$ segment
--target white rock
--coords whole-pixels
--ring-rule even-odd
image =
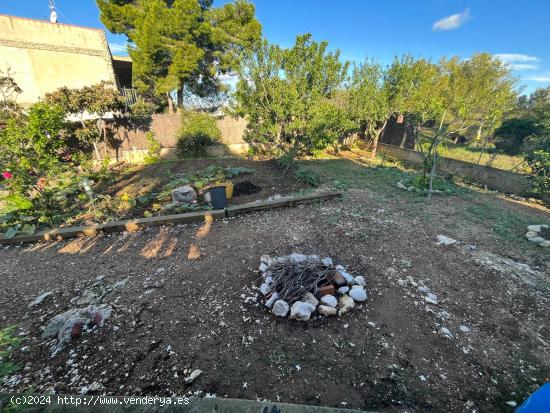
[[[531,225],[527,226],[527,230],[529,231],[536,232],[540,232],[544,227],[544,229],[548,229],[548,227],[549,226],[540,224],[541,225]]]
[[[272,308],[276,300],[277,301],[279,298],[279,296],[277,292],[274,292],[272,295],[265,304],[267,308]]]
[[[471,328],[465,325],[460,325],[459,328],[462,332],[467,333],[471,332]]]
[[[302,321],[306,321],[310,319],[311,313],[315,310],[315,306],[309,303],[301,301],[296,301],[291,308],[291,313],[290,318]]]
[[[268,267],[268,265],[262,262],[259,267],[259,270],[261,273],[265,273],[267,271]]]
[[[429,294],[430,292],[430,291],[427,287],[423,286],[418,286],[418,291],[423,294]]]
[[[308,303],[309,303],[315,307],[319,304],[319,300],[311,293],[307,292],[302,298],[301,301]]]
[[[535,237],[539,236],[538,235],[538,232],[532,231],[528,231],[525,235],[525,237],[529,239]]]
[[[319,307],[317,309],[320,314],[324,316],[335,316],[337,313],[337,309],[334,307],[329,306],[325,305],[319,305]]]
[[[36,297],[34,301],[29,304],[29,308],[40,304],[49,296],[53,294],[53,292],[49,291],[47,292],[45,292]]]
[[[437,245],[446,245],[444,246],[451,245],[457,243],[457,240],[451,238],[443,235],[437,235]]]
[[[541,242],[540,241],[539,246],[544,247],[550,247],[550,240],[546,240]]]
[[[286,301],[282,300],[278,300],[274,303],[273,307],[272,312],[275,316],[283,317],[286,317],[289,311],[290,307]]]
[[[518,404],[514,401],[507,401],[506,404],[512,407],[516,407],[517,405]]]
[[[321,260],[322,264],[328,267],[329,267],[333,266],[333,262],[331,258],[327,257]]]
[[[404,183],[400,181],[398,182],[397,182],[396,186],[401,189],[405,189],[406,191],[407,187],[407,186],[403,184]]]
[[[336,271],[341,275],[342,275],[348,284],[348,285],[352,285],[355,281],[354,282],[354,277],[346,271],[344,267],[340,265],[339,265],[335,267]]]
[[[450,339],[452,339],[454,338],[452,334],[449,329],[445,327],[441,327],[439,330],[439,333]]]
[[[264,263],[268,266],[270,265],[272,261],[270,256],[268,255],[262,255],[260,260],[262,264],[263,263]]]
[[[341,286],[343,287],[338,288],[337,292],[340,294],[345,294],[349,292],[350,288],[351,287],[345,286]]]
[[[262,283],[260,287],[260,291],[264,296],[268,294],[270,290],[270,288],[268,284],[266,283]]]
[[[185,382],[188,384],[192,383],[195,380],[203,373],[203,371],[198,369],[196,369],[192,371],[192,372],[186,379],[185,377]]]
[[[330,295],[325,295],[322,297],[321,298],[321,303],[326,305],[327,306],[332,307],[336,307],[338,302],[336,298],[332,295],[328,294]]]
[[[301,254],[294,253],[289,256],[291,262],[298,263],[300,263],[306,261],[307,257],[305,255]]]
[[[438,303],[438,299],[437,295],[432,293],[428,293],[424,298],[425,301],[431,304],[437,305]]]
[[[539,244],[547,240],[539,236],[535,236],[537,237],[532,237],[527,239],[531,242],[533,242]]]
[[[355,284],[361,286],[366,286],[366,282],[364,277],[362,276],[358,276],[354,278]]]
[[[358,302],[362,302],[367,300],[367,294],[364,288],[364,287],[358,285],[354,285],[349,292],[349,296],[355,301]]]
[[[339,300],[339,309],[338,314],[340,315],[344,314],[348,312],[352,309],[354,308],[355,304],[354,300],[349,296],[347,295],[342,295]]]

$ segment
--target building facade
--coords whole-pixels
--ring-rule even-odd
[[[5,15],[0,15],[0,70],[5,73],[9,68],[16,81],[23,91],[18,97],[17,102],[23,105],[29,105],[36,102],[46,94],[64,86],[71,88],[78,88],[106,81],[111,82],[119,87],[131,87],[131,61],[127,58],[113,57],[111,53],[103,30]]]

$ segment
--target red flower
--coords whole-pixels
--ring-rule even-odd
[[[12,173],[8,171],[4,171],[2,174],[3,178],[7,180],[13,178],[13,174]]]

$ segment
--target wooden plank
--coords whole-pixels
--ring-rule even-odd
[[[0,235],[0,245],[5,244],[27,243],[45,240],[54,241],[71,238],[95,236],[102,232],[111,233],[127,231],[133,232],[148,227],[189,223],[212,220],[262,210],[293,206],[309,202],[323,201],[342,197],[341,192],[326,192],[292,197],[288,197],[270,201],[256,202],[229,207],[225,210],[217,210],[168,215],[117,221],[113,221],[101,224],[86,226],[79,226],[46,230],[38,232],[32,235],[22,235],[7,239]]]

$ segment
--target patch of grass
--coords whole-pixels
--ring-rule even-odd
[[[482,152],[481,148],[470,145],[458,145],[448,142],[442,142],[439,147],[439,155],[443,157],[449,158],[482,165],[488,165],[495,168],[519,173],[524,172],[518,165],[522,164],[523,160],[520,156],[512,156],[495,152],[494,147],[487,148]],[[422,147],[424,151],[427,151],[429,145],[428,138],[431,133],[424,131],[422,141]]]
[[[467,207],[464,213],[465,218],[469,220],[486,226],[492,229],[493,232],[502,238],[509,240],[518,241],[529,243],[524,237],[526,230],[526,226],[531,223],[527,217],[504,209],[490,203],[478,203]]]
[[[9,375],[19,370],[20,366],[11,362],[10,359],[13,352],[21,346],[23,339],[14,335],[16,328],[15,326],[10,326],[0,330],[0,380]]]

